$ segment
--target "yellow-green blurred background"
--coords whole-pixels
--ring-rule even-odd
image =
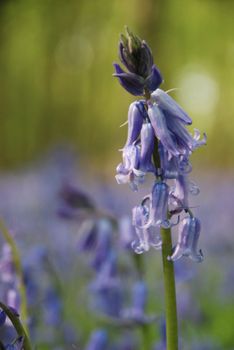
[[[234,153],[233,143],[234,121],[233,115],[234,97],[233,91],[234,75],[234,26],[233,21],[234,1],[224,0],[90,0],[6,0],[0,2],[0,110],[1,114],[0,139],[0,168],[16,167],[34,159],[54,145],[62,143],[71,143],[80,155],[98,165],[115,163],[120,157],[117,151],[123,145],[126,134],[126,128],[119,129],[119,125],[125,121],[129,102],[135,99],[123,90],[112,76],[113,71],[112,62],[117,60],[117,45],[120,33],[126,24],[137,34],[148,42],[153,51],[156,63],[162,72],[165,82],[162,88],[166,90],[175,87],[180,89],[172,94],[190,114],[194,121],[194,126],[208,133],[208,148],[199,152],[195,157],[203,166],[231,166]]]

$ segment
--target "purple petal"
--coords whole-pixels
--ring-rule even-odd
[[[174,99],[161,89],[158,89],[151,94],[152,99],[156,102],[161,109],[168,112],[173,115],[173,116],[178,118],[188,125],[192,124],[192,120],[191,119],[183,109],[176,103]]]
[[[163,113],[156,104],[154,104],[149,106],[148,110],[148,114],[156,136],[161,142],[165,148],[171,155],[178,156],[180,153],[178,149],[177,148],[177,144],[173,138],[171,133],[168,128],[167,124],[166,119]]]
[[[120,83],[127,91],[135,96],[139,96],[143,95],[144,85],[144,79],[140,76],[136,74],[132,73],[127,73],[123,71],[121,67],[117,64],[114,64],[114,66],[116,71],[117,72],[113,74],[113,76],[117,77]]]
[[[147,172],[148,171],[154,171],[154,167],[152,161],[152,156],[154,148],[154,131],[152,126],[151,123],[144,123],[141,130],[141,144],[140,165],[140,169]]]
[[[128,134],[127,141],[125,145],[125,147],[129,146],[129,145],[133,144],[134,141],[136,141],[140,133],[142,127],[143,121],[143,116],[138,107],[139,102],[134,101],[131,105],[130,105],[128,113]]]
[[[159,70],[156,66],[157,65],[153,65],[152,68],[152,70],[150,76],[148,76],[145,82],[145,84],[148,90],[151,92],[155,90],[159,87],[163,80],[162,76]]]

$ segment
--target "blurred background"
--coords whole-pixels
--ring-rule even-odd
[[[147,41],[152,49],[156,63],[164,78],[163,89],[179,88],[171,94],[193,118],[193,126],[208,134],[208,145],[193,154],[193,177],[201,188],[201,196],[195,201],[196,211],[203,224],[201,243],[206,258],[203,264],[195,267],[193,262],[186,269],[194,271],[195,278],[177,285],[184,302],[180,305],[181,336],[196,344],[203,338],[205,343],[192,349],[234,349],[233,323],[234,307],[233,215],[234,175],[233,171],[234,97],[233,91],[234,77],[234,26],[233,22],[234,2],[227,0],[97,0],[55,0],[1,0],[0,5],[0,175],[0,213],[16,236],[19,245],[25,254],[31,246],[41,244],[41,233],[47,250],[54,252],[56,269],[60,271],[62,262],[67,266],[74,265],[68,277],[65,271],[61,278],[67,278],[65,287],[61,293],[65,301],[65,316],[73,325],[83,344],[87,343],[88,336],[98,323],[97,319],[87,319],[87,309],[83,310],[77,294],[83,279],[87,280],[85,273],[78,274],[76,269],[80,266],[73,256],[73,262],[60,260],[65,250],[73,250],[76,243],[66,241],[70,231],[75,235],[78,229],[76,225],[57,222],[54,215],[59,205],[58,193],[64,184],[63,176],[72,181],[96,200],[96,204],[119,216],[131,213],[131,208],[143,194],[136,196],[124,186],[117,186],[114,178],[116,165],[121,161],[119,150],[124,145],[127,131],[126,127],[118,128],[126,121],[128,106],[135,99],[123,90],[116,79],[112,77],[113,71],[112,63],[118,60],[118,39],[126,24],[138,35]],[[162,279],[159,253],[157,259],[153,254],[146,258],[146,267],[155,264],[156,277],[149,271],[147,279],[151,288],[158,281],[156,292],[162,294]],[[150,308],[162,312],[160,299],[156,301],[151,295]],[[85,293],[81,287],[81,301]],[[70,300],[76,300],[77,309]],[[21,233],[27,243],[22,243]],[[53,348],[45,345],[39,349]],[[44,340],[53,336],[46,334]],[[191,323],[182,322],[187,319]]]

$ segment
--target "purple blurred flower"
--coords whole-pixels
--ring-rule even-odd
[[[88,344],[85,348],[85,350],[103,350],[107,349],[108,338],[106,330],[100,329],[95,331],[91,334],[90,340]]]
[[[193,261],[200,262],[203,260],[203,255],[201,251],[197,252],[197,246],[200,233],[200,222],[197,218],[189,216],[189,217],[184,218],[179,225],[178,242],[176,246],[173,251],[172,257],[168,257],[169,260],[175,261],[179,259],[183,256],[186,256],[193,260]]]
[[[112,223],[108,220],[103,218],[98,220],[95,222],[91,221],[87,221],[83,223],[83,229],[80,233],[81,237],[79,238],[78,247],[79,251],[89,252],[92,253],[92,266],[98,271],[106,260],[111,249],[112,242],[113,228]]]
[[[141,325],[148,324],[156,321],[156,317],[153,315],[150,316],[145,313],[146,302],[147,304],[148,290],[146,284],[143,280],[140,280],[135,283],[132,288],[132,304],[130,308],[126,308],[121,311],[121,318],[126,321],[127,320],[133,324],[137,325]]]

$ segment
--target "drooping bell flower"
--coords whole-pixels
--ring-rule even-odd
[[[161,227],[168,228],[171,226],[170,222],[168,219],[168,208],[169,190],[169,186],[164,182],[160,181],[155,183],[153,187],[152,192],[149,196],[144,198],[147,199],[148,197],[149,203],[149,215],[147,223],[144,226],[144,228],[148,228],[151,226]]]
[[[144,227],[147,225],[149,218],[149,210],[146,206],[141,204],[142,205],[136,206],[133,210],[133,215],[132,222],[134,227],[135,227],[137,238],[136,240],[132,242],[132,247],[137,254],[140,254],[146,251],[149,251],[150,247],[152,247],[155,249],[160,249],[161,247],[162,242],[159,230],[156,228],[151,226],[147,227]]]
[[[126,147],[133,144],[136,141],[140,134],[143,122],[143,121],[146,116],[145,104],[141,101],[134,101],[134,102],[130,104],[128,114],[128,135],[127,140],[125,146]]]
[[[157,90],[159,90],[165,94],[162,90],[158,89],[151,94],[151,101],[148,102],[149,107],[148,110],[148,114],[151,122],[154,129],[155,135],[162,144],[169,154],[169,156],[184,156],[189,154],[195,149],[205,144],[206,144],[206,136],[204,133],[204,138],[200,141],[200,132],[196,129],[193,137],[186,128],[186,125],[191,124],[191,120],[183,110],[175,103],[176,108],[172,108],[171,100],[174,101],[174,100],[170,98],[170,103],[164,103],[162,107],[158,102],[157,95],[156,96]]]
[[[130,186],[133,191],[137,191],[138,189],[138,185],[144,182],[144,179],[145,173],[139,169],[140,163],[140,146],[138,145],[133,144],[128,146],[123,149],[123,162],[118,165],[116,171],[117,171],[116,180],[118,184],[124,184],[129,183]]]
[[[197,253],[198,238],[199,239],[201,227],[200,222],[197,218],[189,216],[183,219],[179,224],[178,239],[177,245],[175,247],[172,254],[168,259],[174,261],[178,260],[183,256],[189,257],[191,259],[196,262],[200,262],[203,261],[203,255],[201,250]]]
[[[154,131],[152,127],[151,123],[147,122],[143,124],[141,131],[141,141],[140,162],[140,170],[144,172],[154,172],[155,168],[152,162],[152,158],[154,147]]]

